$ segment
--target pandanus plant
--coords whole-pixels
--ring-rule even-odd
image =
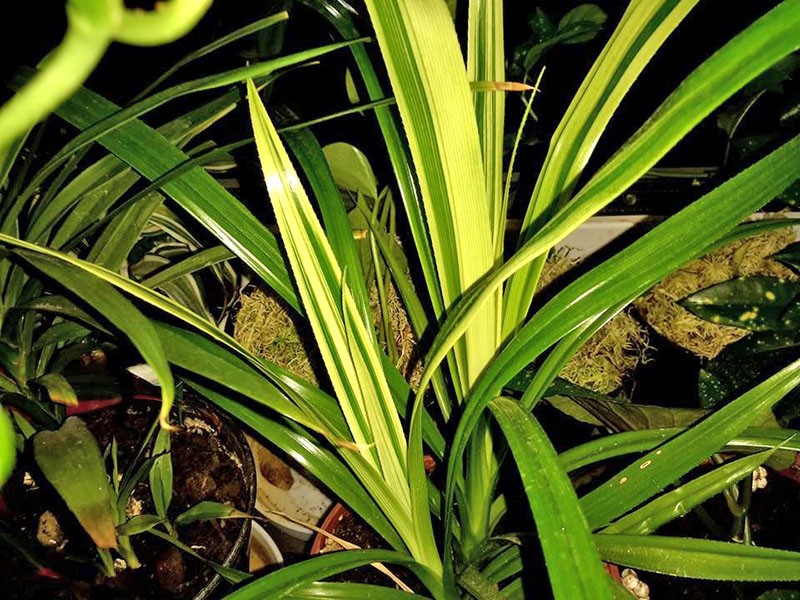
[[[69,113],[73,100],[59,113],[175,199],[310,324],[330,382],[323,390],[252,354],[207,321],[155,291],[91,262],[4,234],[1,242],[67,287],[91,286],[133,314],[138,310],[114,288],[166,313],[136,331],[138,344],[169,394],[172,366],[190,384],[276,446],[313,475],[383,539],[389,548],[329,553],[275,571],[240,588],[230,597],[403,597],[404,592],[325,580],[336,574],[371,562],[402,566],[413,573],[430,597],[522,598],[544,581],[526,578],[533,556],[543,556],[553,596],[563,599],[629,597],[605,572],[602,561],[686,577],[757,581],[800,580],[798,553],[721,541],[652,535],[658,528],[745,477],[777,450],[800,450],[792,431],[749,427],[800,381],[800,361],[791,364],[693,426],[630,431],[597,439],[558,454],[532,411],[565,363],[594,332],[642,292],[681,265],[714,248],[772,224],[739,224],[794,181],[800,173],[800,139],[796,137],[717,187],[532,310],[543,263],[552,248],[636,181],[705,117],[748,82],[800,46],[800,0],[785,0],[737,35],[692,72],[623,146],[593,173],[586,170],[596,145],[629,89],[662,44],[697,4],[696,0],[632,0],[555,130],[529,202],[516,248],[504,247],[511,165],[503,162],[504,78],[502,1],[470,1],[465,61],[448,7],[439,0],[366,0],[366,6],[384,65],[375,68],[362,42],[349,45],[385,142],[410,235],[402,247],[419,272],[416,294],[399,273],[394,277],[419,338],[427,341],[424,377],[415,393],[379,347],[351,227],[318,145],[307,132],[280,135],[251,82],[247,94],[257,149],[280,234],[279,241],[231,196],[213,193],[213,180],[193,165],[159,180],[182,160],[168,143],[132,115],[81,90],[81,114]],[[529,554],[508,514],[515,483],[506,476],[511,466],[517,473],[533,518],[540,553]],[[568,476],[576,468],[630,454],[631,463],[579,499]],[[347,2],[308,0],[348,40],[358,39]],[[699,463],[722,451],[746,455],[699,476],[690,474]],[[368,232],[392,269],[391,240],[377,227]],[[435,457],[443,486],[434,485],[423,468],[425,453]],[[377,72],[385,69],[397,107],[388,106]],[[509,391],[508,384],[526,367],[529,374],[520,394]],[[98,138],[96,122],[108,118],[119,125]],[[146,162],[162,152],[170,164]]]

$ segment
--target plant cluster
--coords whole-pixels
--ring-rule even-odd
[[[696,6],[697,0],[632,0],[564,114],[529,197],[517,244],[508,244],[506,220],[516,150],[504,161],[505,68],[502,1],[469,2],[464,55],[448,5],[437,0],[365,0],[366,13],[381,60],[352,20],[351,6],[343,0],[302,0],[327,20],[342,42],[168,87],[122,109],[82,87],[55,112],[80,132],[23,185],[4,187],[4,276],[17,269],[32,281],[15,300],[27,312],[33,300],[61,289],[83,309],[60,313],[73,325],[109,324],[136,348],[161,382],[165,432],[174,392],[173,373],[274,445],[314,476],[384,540],[388,548],[329,553],[279,569],[239,587],[230,598],[349,597],[402,597],[402,592],[328,580],[340,572],[377,562],[411,571],[429,598],[520,598],[546,586],[531,564],[544,565],[554,598],[630,598],[624,586],[608,577],[603,561],[642,571],[725,581],[800,581],[799,553],[735,541],[662,535],[659,528],[742,481],[750,491],[751,474],[777,452],[800,450],[792,430],[753,428],[753,422],[800,383],[800,361],[795,360],[700,418],[653,428],[629,416],[616,434],[591,440],[559,454],[534,412],[568,361],[607,322],[667,274],[716,248],[776,225],[770,222],[739,224],[795,182],[800,172],[800,137],[793,137],[541,303],[536,290],[548,255],[558,243],[647,172],[694,127],[743,87],[800,47],[800,0],[785,0],[735,36],[686,77],[630,139],[595,170],[588,169],[595,147],[620,104],[659,48]],[[324,153],[306,126],[279,131],[258,90],[281,70],[344,48],[352,54],[356,84],[368,102],[355,108],[374,115],[393,170],[395,201],[364,204],[358,236]],[[229,260],[233,255],[310,325],[328,380],[319,387],[250,352],[209,319],[161,292],[160,282]],[[104,227],[99,239],[131,233],[131,247],[150,215],[166,198],[219,240],[137,283],[120,269],[127,250],[107,262],[65,241],[87,228]],[[245,98],[278,236],[200,166],[215,150],[191,154],[181,149],[195,131]],[[423,352],[424,374],[413,390],[390,356],[391,337],[373,323],[367,263],[373,267],[380,290],[389,273]],[[223,89],[217,98],[177,123],[156,130],[138,119],[148,111],[184,94]],[[101,212],[83,213],[85,197],[112,182],[141,180],[145,187],[131,198],[118,191]],[[603,482],[579,498],[569,474],[617,458]],[[68,211],[83,219],[59,245],[51,228]],[[109,152],[64,185],[92,143]],[[14,431],[4,411],[3,461],[12,460]],[[287,18],[282,14],[230,35],[232,39]],[[366,263],[355,241],[363,232],[373,259]],[[699,475],[695,468],[713,455],[722,459]],[[425,454],[437,463],[432,479],[425,473]],[[747,527],[746,511],[738,511],[737,532]],[[527,97],[528,112],[540,90],[541,80]],[[64,195],[77,180],[83,193]]]

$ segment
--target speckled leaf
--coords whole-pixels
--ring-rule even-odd
[[[785,318],[784,314],[800,291],[800,283],[772,277],[755,276],[730,280],[707,288],[689,296],[679,302],[682,306],[696,315],[711,322],[757,331],[778,331],[798,328],[798,323],[790,318]]]
[[[782,589],[776,589],[765,592],[758,596],[757,600],[800,600],[800,591],[796,590]]]
[[[83,421],[76,417],[69,417],[57,431],[42,431],[33,438],[34,457],[44,475],[53,486],[94,542],[98,548],[116,548],[117,542],[112,494],[108,478],[97,442]]]

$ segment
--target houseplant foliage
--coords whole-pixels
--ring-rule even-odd
[[[523,597],[524,554],[503,518],[507,511],[506,486],[499,469],[513,460],[530,507],[555,598],[628,597],[603,571],[601,558],[631,567],[696,578],[763,581],[800,579],[798,553],[719,541],[652,536],[655,529],[750,473],[775,447],[800,450],[790,431],[748,429],[758,412],[767,410],[800,381],[800,363],[794,362],[692,427],[636,431],[602,438],[558,455],[531,411],[570,356],[602,325],[640,293],[684,263],[753,229],[737,224],[791,184],[800,172],[800,138],[792,139],[571,284],[532,314],[531,305],[545,256],[554,245],[626,189],[700,121],[736,91],[800,45],[800,0],[786,0],[736,36],[687,77],[622,148],[594,173],[585,172],[594,147],[624,96],[657,50],[697,3],[692,0],[633,0],[556,129],[530,201],[518,248],[503,248],[508,192],[502,159],[504,98],[500,93],[471,92],[470,82],[502,82],[503,76],[502,2],[470,2],[465,65],[446,3],[429,0],[367,0],[367,8],[403,126],[401,136],[364,47],[350,46],[384,137],[411,235],[403,246],[420,268],[422,304],[404,293],[412,324],[433,339],[425,357],[426,373],[415,396],[376,344],[350,226],[318,148],[308,136],[285,138],[313,193],[309,195],[252,83],[248,83],[248,100],[259,155],[289,268],[281,260],[276,239],[237,204],[225,200],[238,219],[231,219],[200,192],[187,199],[177,192],[201,183],[197,168],[176,175],[162,188],[309,320],[330,378],[332,395],[249,353],[210,323],[155,291],[90,262],[4,233],[1,239],[12,252],[66,283],[80,279],[109,294],[115,287],[171,316],[170,324],[152,318],[146,339],[164,353],[150,360],[163,371],[167,361],[200,391],[281,448],[314,475],[380,535],[391,549],[351,551],[320,556],[279,570],[239,589],[232,598],[367,597],[392,591],[323,581],[336,573],[378,561],[412,570],[431,597]],[[148,163],[155,149],[169,157],[172,147],[132,115],[82,90],[82,114],[69,105],[60,113],[119,158],[153,181],[181,162]],[[579,500],[567,475],[574,468],[630,453],[637,459]],[[726,464],[693,484],[663,491],[723,447],[729,452],[767,452]],[[345,2],[306,0],[327,16],[345,39],[357,38]],[[534,373],[520,397],[503,396],[506,383],[536,360]],[[423,469],[423,453],[435,455],[444,473],[444,490],[431,486]],[[106,118],[121,124],[98,139],[93,124]],[[436,404],[422,402],[430,383]],[[387,241],[375,230],[376,244]]]

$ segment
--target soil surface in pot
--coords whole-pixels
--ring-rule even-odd
[[[334,524],[332,534],[363,549],[385,549],[390,548],[381,538],[358,517],[345,510],[340,520]],[[337,575],[330,578],[331,581],[354,583],[362,583],[386,587],[400,588],[393,580],[382,572],[371,566],[363,566]],[[425,588],[412,572],[395,565],[386,565],[392,573],[417,593],[425,593]],[[323,544],[321,553],[339,551],[343,548],[334,541],[328,538]]]
[[[204,588],[216,574],[212,569],[167,542],[147,533],[131,537],[133,546],[143,566],[137,570],[123,569],[113,579],[101,575],[94,564],[84,562],[80,557],[96,557],[89,538],[39,471],[29,451],[20,461],[12,479],[2,492],[6,505],[3,527],[18,535],[43,565],[64,576],[60,581],[37,577],[29,563],[21,561],[17,553],[12,553],[0,576],[7,597],[20,598],[191,598]],[[247,450],[216,414],[196,403],[181,405],[173,416],[173,422],[182,426],[170,437],[174,474],[173,495],[169,511],[171,519],[204,499],[225,503],[247,511],[253,498],[244,476],[242,452]],[[116,438],[121,473],[128,468],[158,413],[159,403],[142,401],[118,405],[82,416],[104,452]],[[177,529],[180,541],[208,559],[221,564],[227,559],[247,523],[242,519],[199,521]],[[55,548],[46,548],[36,541],[41,515],[47,511],[54,515],[63,534],[63,542]],[[127,516],[155,513],[147,477],[136,487],[126,509]],[[7,554],[7,549],[0,545],[0,554]]]

